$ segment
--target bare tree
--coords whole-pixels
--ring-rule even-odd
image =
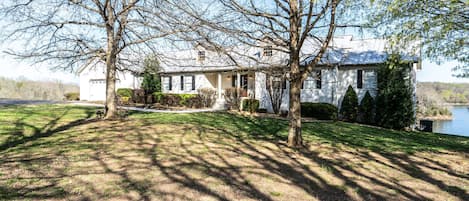
[[[169,7],[165,6],[165,1],[155,0],[5,0],[0,3],[0,15],[8,22],[1,40],[18,44],[24,48],[10,50],[6,52],[20,58],[29,59],[37,63],[48,63],[54,68],[68,69],[72,71],[84,65],[91,65],[95,62],[105,63],[106,73],[106,100],[105,107],[107,119],[115,117],[117,113],[117,105],[115,89],[116,75],[116,70],[136,70],[130,67],[142,66],[142,56],[155,52],[160,39],[178,31],[168,26],[166,20],[170,18]]]
[[[209,5],[201,4],[196,4],[189,1],[183,4],[173,4],[179,9],[184,11],[186,21],[182,20],[179,25],[185,24],[195,30],[190,34],[186,33],[182,36],[189,40],[188,38],[211,47],[224,54],[228,54],[230,59],[241,69],[251,67],[253,61],[257,68],[280,68],[280,72],[287,71],[286,78],[289,82],[289,126],[288,145],[293,147],[302,146],[301,125],[300,96],[302,83],[317,66],[327,51],[337,27],[351,27],[350,23],[336,24],[338,15],[352,14],[347,12],[352,7],[364,2],[340,0],[270,0],[266,1],[244,0],[213,0]],[[262,57],[256,56],[248,49],[269,47],[278,54],[272,57]],[[306,42],[313,43],[315,49],[306,54],[303,48]],[[191,26],[195,21],[198,27]]]
[[[286,90],[286,75],[284,72],[272,70],[271,71],[267,71],[265,72],[266,76],[266,89],[268,93],[271,105],[274,113],[276,114],[280,114],[281,105],[283,101],[283,97]]]

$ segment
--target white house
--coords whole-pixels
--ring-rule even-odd
[[[230,56],[247,55],[258,59],[248,59],[238,58],[230,59],[227,55],[199,48],[184,51],[170,52],[159,58],[161,62],[162,88],[163,93],[197,93],[197,89],[204,88],[214,88],[217,92],[217,108],[224,104],[223,94],[225,89],[233,87],[241,87],[247,91],[247,96],[260,100],[260,107],[272,111],[269,94],[266,88],[266,73],[272,69],[288,65],[288,55],[276,50],[267,44],[257,48],[236,48],[228,51],[237,53]],[[385,40],[373,39],[354,40],[351,36],[335,37],[328,50],[315,70],[303,84],[301,95],[301,102],[322,102],[329,103],[339,106],[349,85],[353,86],[359,97],[359,101],[368,90],[373,97],[377,95],[377,68],[387,60],[387,44]],[[80,72],[80,88],[82,100],[104,100],[104,86],[95,82],[104,80],[104,72],[101,68],[95,69],[88,68]],[[310,39],[305,42],[302,51],[302,65],[306,64],[317,50],[318,44],[315,39]],[[121,73],[119,77],[118,88],[138,88],[140,83],[138,79],[129,74]],[[415,88],[415,78],[419,57],[412,54],[402,54],[404,60],[408,61],[412,68],[410,76]],[[282,100],[282,107],[285,111],[288,107],[288,82]]]
[[[248,91],[247,96],[260,100],[260,108],[266,108],[269,112],[273,111],[271,105],[269,94],[266,88],[266,72],[271,68],[288,65],[288,55],[274,50],[271,45],[257,48],[249,48],[245,50],[232,50],[238,53],[244,51],[241,55],[250,55],[258,57],[257,61],[242,59],[234,59],[239,63],[235,63],[226,56],[199,48],[192,50],[174,52],[170,54],[172,58],[165,58],[162,67],[162,92],[167,93],[197,93],[197,89],[205,87],[217,89],[219,102],[223,103],[223,93],[226,88],[241,87]],[[349,85],[353,86],[360,100],[368,90],[373,97],[377,95],[377,72],[378,66],[384,63],[388,57],[386,40],[372,39],[354,40],[351,36],[335,37],[327,52],[316,69],[303,84],[301,95],[301,102],[320,102],[329,103],[339,106]],[[302,65],[306,64],[317,50],[318,44],[313,38],[306,41],[302,50]],[[414,54],[403,53],[401,57],[412,65],[412,70],[409,76],[414,86],[415,95],[416,73],[418,66],[419,57]],[[285,111],[288,107],[288,82],[282,101],[281,108]]]
[[[80,100],[93,101],[104,101],[106,98],[105,88],[106,84],[105,63],[97,62],[91,65],[84,66],[78,70],[79,77],[80,83]],[[116,89],[121,88],[127,88],[136,89],[140,88],[141,83],[141,79],[129,71],[118,71],[117,74]]]

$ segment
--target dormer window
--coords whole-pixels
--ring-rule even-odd
[[[205,52],[206,51],[198,51],[198,60],[202,62],[204,61],[206,57]]]
[[[263,51],[263,55],[266,56],[271,56],[273,55],[273,51],[272,46],[265,46]]]

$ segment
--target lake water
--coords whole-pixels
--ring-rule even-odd
[[[451,110],[453,115],[453,120],[447,121],[434,121],[433,126],[433,132],[451,134],[465,136],[469,136],[469,111],[468,106],[453,106]]]

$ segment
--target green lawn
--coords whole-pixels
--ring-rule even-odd
[[[305,123],[303,132],[307,148],[296,150],[286,147],[287,121],[248,117],[224,113],[169,114],[153,113],[131,113],[128,119],[119,121],[99,121],[93,118],[96,108],[58,105],[37,106],[18,106],[0,107],[0,200],[208,200],[469,200],[469,138],[416,132],[400,132],[340,122],[330,123]]]

